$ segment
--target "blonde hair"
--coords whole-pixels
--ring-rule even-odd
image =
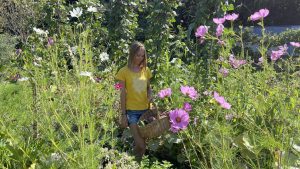
[[[145,47],[141,42],[136,41],[132,43],[129,50],[128,67],[129,69],[133,69],[133,61],[136,54],[139,50],[143,49],[144,51],[144,59],[140,65],[139,65],[142,71],[145,71],[147,66],[147,55]]]

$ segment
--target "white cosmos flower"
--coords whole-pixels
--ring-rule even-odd
[[[76,7],[78,8],[73,8],[72,12],[71,10],[70,13],[71,17],[74,17],[79,18],[82,14],[82,8]]]
[[[45,31],[41,29],[34,27],[33,30],[37,33],[35,34],[42,35],[46,35],[47,36],[48,35],[48,31],[47,30]]]
[[[175,63],[177,59],[178,58],[174,58],[169,62],[171,63]]]
[[[34,66],[41,67],[43,65],[36,63],[38,62],[33,62]]]
[[[90,12],[98,12],[97,8],[92,6],[91,6],[89,7],[88,7],[87,11]]]
[[[106,52],[102,52],[99,57],[100,57],[101,62],[102,61],[105,61],[109,59],[109,56]]]
[[[72,54],[76,54],[77,52],[77,46],[73,46],[75,47],[71,47],[71,50]]]
[[[84,71],[80,72],[81,73],[78,75],[83,76],[91,77],[92,75],[92,73],[87,71]]]
[[[30,79],[27,77],[23,77],[17,80],[20,81],[26,81]]]
[[[36,57],[35,60],[38,61],[42,61],[42,57]]]

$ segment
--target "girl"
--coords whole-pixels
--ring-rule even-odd
[[[149,103],[151,96],[151,90],[149,80],[152,76],[151,72],[147,66],[147,56],[145,48],[143,44],[139,42],[134,42],[130,47],[129,53],[128,64],[119,70],[115,78],[120,81],[121,87],[122,85],[120,100],[121,98],[121,127],[127,127],[128,124],[130,129],[133,136],[135,144],[134,150],[138,158],[141,158],[145,152],[146,147],[145,141],[141,136],[139,132],[139,128],[137,124],[141,115],[147,111],[149,107]]]

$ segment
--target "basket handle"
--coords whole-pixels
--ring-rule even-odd
[[[156,113],[156,118],[159,119],[160,119],[160,114],[158,110],[157,105],[152,101],[151,100],[148,104],[149,111],[151,108],[151,104],[152,104]]]

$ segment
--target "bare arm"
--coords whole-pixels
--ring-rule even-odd
[[[147,83],[147,93],[148,101],[151,102],[152,100],[152,90],[150,84],[150,80],[148,80]]]
[[[128,125],[128,123],[126,115],[126,94],[125,83],[124,81],[120,81],[121,86],[122,85],[120,97],[121,105],[121,110],[120,119],[119,117],[121,128],[126,128]]]
[[[124,81],[120,81],[121,86],[122,85],[120,97],[121,105],[121,114],[125,114],[126,112],[126,95],[125,82]]]

